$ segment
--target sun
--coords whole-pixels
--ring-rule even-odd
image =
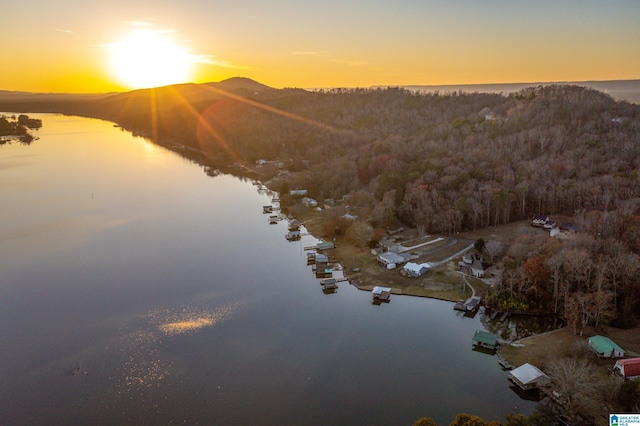
[[[110,51],[109,65],[112,74],[120,83],[131,89],[137,89],[163,86],[173,84],[189,82],[193,74],[194,62],[193,56],[189,49],[176,43],[171,37],[173,33],[169,31],[162,31],[145,28],[139,28],[133,30],[121,40],[108,46]]]

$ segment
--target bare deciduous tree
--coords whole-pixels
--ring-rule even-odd
[[[484,249],[485,253],[489,256],[491,263],[493,263],[495,258],[501,254],[504,249],[504,245],[500,241],[496,240],[490,240],[485,244]]]
[[[599,381],[596,376],[596,370],[588,359],[565,358],[552,363],[547,369],[547,373],[551,380],[550,388],[560,394],[564,402],[564,407],[572,420],[580,422],[587,418],[591,418],[596,415],[601,403],[599,400]]]

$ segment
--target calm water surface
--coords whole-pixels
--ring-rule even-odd
[[[452,311],[452,303],[396,295],[388,305],[372,306],[369,295],[343,283],[336,294],[325,295],[307,265],[303,247],[317,242],[311,236],[293,244],[285,241],[286,223],[269,226],[261,208],[271,200],[250,182],[227,175],[208,177],[198,165],[99,120],[39,114],[45,124],[30,147],[15,143],[0,147],[0,424],[317,424],[408,425],[424,415],[446,425],[461,411],[500,421],[509,412],[532,413],[535,403],[518,398],[494,356],[470,350],[474,330],[485,328],[480,315],[468,319]]]

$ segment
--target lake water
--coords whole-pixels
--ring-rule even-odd
[[[536,403],[521,399],[510,387],[496,357],[470,349],[475,329],[486,329],[480,316],[468,319],[453,311],[451,303],[421,298],[393,296],[389,304],[372,305],[370,295],[342,282],[337,294],[325,295],[307,264],[303,247],[317,243],[310,235],[297,242],[285,241],[286,222],[269,225],[261,207],[272,202],[249,181],[228,175],[207,176],[201,167],[173,153],[96,119],[34,114],[45,122],[31,146],[14,143],[0,147],[0,424],[317,424],[408,425],[424,415],[447,425],[459,411],[475,414],[487,420],[501,420],[508,412],[531,413]]]

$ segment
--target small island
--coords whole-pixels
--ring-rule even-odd
[[[9,117],[0,114],[0,145],[14,141],[18,141],[24,144],[30,144],[35,139],[30,130],[36,130],[42,127],[42,120],[33,118],[31,118],[23,113],[17,116],[13,115]]]

